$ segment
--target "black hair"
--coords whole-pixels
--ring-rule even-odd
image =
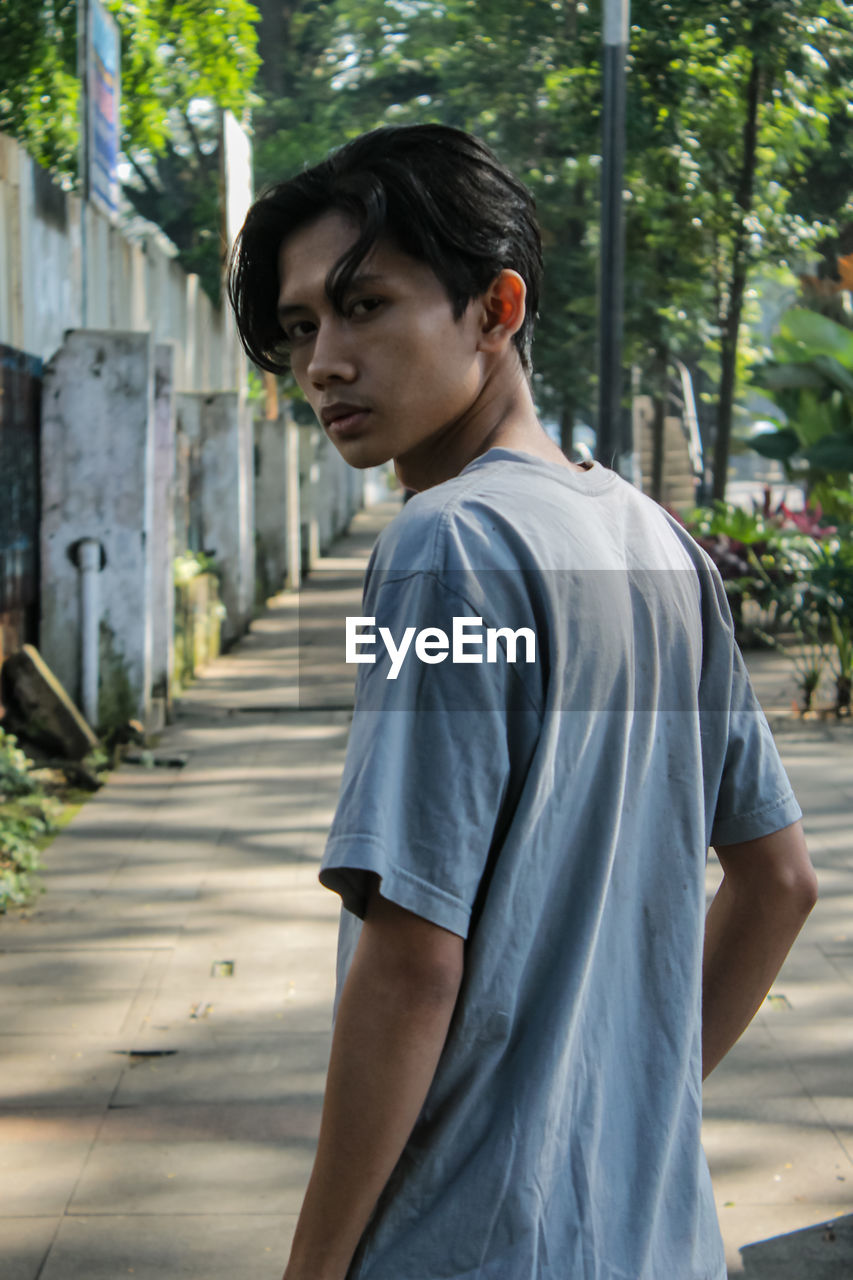
[[[288,370],[288,345],[277,319],[279,249],[288,235],[325,213],[336,209],[352,217],[360,230],[357,240],[330,271],[326,289],[333,304],[342,309],[344,296],[362,262],[382,235],[389,235],[400,250],[429,265],[446,290],[458,320],[472,299],[482,295],[502,269],[513,269],[523,277],[527,291],[525,320],[514,338],[525,371],[530,374],[533,325],[537,314],[542,268],[541,242],[532,195],[481,140],[453,127],[431,125],[383,127],[355,138],[317,165],[263,192],[252,206],[234,246],[229,264],[227,288],[243,347],[259,367],[279,374]]]

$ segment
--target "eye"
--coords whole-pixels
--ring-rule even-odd
[[[291,343],[296,342],[308,338],[312,335],[316,328],[315,324],[311,321],[305,320],[291,322],[284,326],[283,330],[286,340]]]
[[[373,312],[382,305],[383,299],[375,297],[368,297],[356,300],[350,308],[350,315],[354,318],[361,318]]]

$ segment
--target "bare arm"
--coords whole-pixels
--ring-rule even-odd
[[[442,1051],[462,979],[464,940],[385,900],[373,890],[356,952],[342,993],[336,1021],[316,1158],[297,1227],[284,1280],[343,1280],[363,1230],[413,1128],[433,1078]]]
[[[725,875],[706,918],[703,972],[703,1077],[708,1075],[732,1047],[760,1007],[794,941],[817,899],[817,880],[807,850],[800,821],[777,832],[749,841],[715,848]]]

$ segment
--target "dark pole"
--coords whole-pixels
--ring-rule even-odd
[[[77,36],[78,42],[77,59],[80,87],[79,130],[79,172],[78,187],[80,199],[81,235],[81,327],[85,329],[88,325],[88,252],[87,215],[90,190],[90,102],[88,73],[89,67],[89,43],[91,36],[90,11],[89,0],[78,0],[77,11]]]
[[[595,456],[600,462],[621,472],[625,469],[627,449],[623,436],[621,401],[624,378],[622,354],[624,279],[623,179],[625,147],[625,78],[628,41],[630,0],[602,0],[603,28],[603,86],[599,337],[599,417]]]

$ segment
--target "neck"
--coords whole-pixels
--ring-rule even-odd
[[[517,373],[506,386],[485,387],[465,417],[451,424],[438,439],[434,438],[394,459],[396,475],[404,487],[420,492],[455,477],[474,459],[491,448],[500,446],[533,454],[573,469],[580,469],[570,462],[546,433],[538,420],[529,384],[519,364]]]

